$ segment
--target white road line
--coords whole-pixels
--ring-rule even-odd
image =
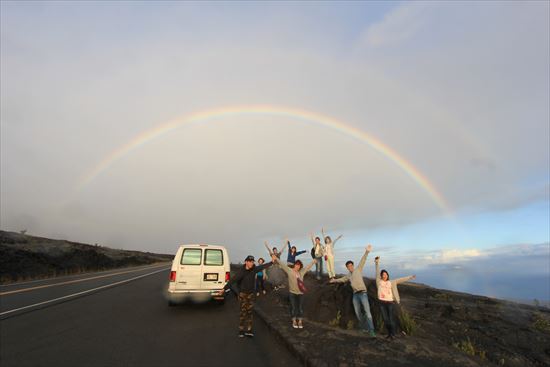
[[[156,271],[125,280],[109,284],[91,289],[84,291],[68,295],[50,300],[41,302],[11,310],[5,311],[0,313],[0,316],[2,316],[22,310],[50,303],[69,298],[81,295],[102,289],[112,287],[121,284],[127,283],[131,281],[135,280],[164,271],[168,270],[170,268],[165,268]]]
[[[57,276],[59,277],[52,277],[21,282],[17,282],[5,284],[0,284],[0,288],[4,288],[35,283],[56,280],[61,280],[74,278],[79,277],[84,277],[90,275],[105,274],[114,272],[125,269],[133,269],[138,268],[142,269],[153,268],[159,265],[157,264],[150,265],[146,265],[131,267],[113,268],[113,269],[98,271],[96,272],[92,271],[76,274]]]
[[[52,287],[82,282],[92,280],[124,274],[142,271],[148,269],[152,269],[166,266],[165,264],[161,265],[152,266],[148,268],[141,268],[111,273],[95,276],[84,278],[55,283],[42,285],[34,287],[30,287],[18,289],[10,291],[0,292],[0,296],[4,296],[18,293],[25,292]]]

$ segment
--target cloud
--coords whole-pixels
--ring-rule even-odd
[[[477,257],[482,256],[482,253],[477,249],[451,249],[449,250],[444,250],[438,251],[432,254],[424,256],[423,260],[427,262],[434,263],[447,263],[462,260],[466,260]]]
[[[392,10],[376,24],[348,24],[346,16],[331,18],[330,29],[316,23],[307,7],[266,9],[259,6],[232,9],[181,4],[153,7],[132,6],[133,12],[113,12],[109,5],[43,4],[38,8],[2,2],[1,165],[1,216],[4,229],[26,227],[25,217],[40,220],[28,231],[44,235],[60,233],[75,240],[111,244],[122,247],[170,252],[181,242],[213,242],[227,244],[239,258],[266,239],[300,236],[323,225],[342,230],[408,224],[443,215],[424,190],[387,158],[352,138],[290,118],[233,116],[203,125],[180,129],[141,146],[116,162],[65,204],[79,179],[112,152],[143,132],[175,117],[220,106],[265,103],[302,108],[335,117],[378,138],[408,160],[433,183],[455,210],[491,211],[547,197],[548,149],[548,22],[545,4],[510,7],[505,4],[481,6],[474,13],[467,7],[407,3]],[[438,261],[451,261],[473,253],[430,253]],[[51,18],[41,14],[52,7]]]
[[[426,13],[429,9],[426,3],[414,2],[408,2],[393,9],[386,14],[382,20],[369,26],[361,36],[360,42],[369,47],[385,46],[389,44],[394,44],[404,42],[412,38],[425,23],[425,17]]]

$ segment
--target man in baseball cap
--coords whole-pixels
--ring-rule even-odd
[[[254,263],[254,256],[248,255],[244,261],[244,265],[238,272],[228,285],[238,296],[240,303],[239,334],[241,338],[245,336],[250,337],[254,336],[252,329],[253,315],[252,315],[255,297],[255,274],[267,268],[272,265],[272,262],[267,263],[257,266]]]

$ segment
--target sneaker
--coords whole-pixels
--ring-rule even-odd
[[[256,294],[257,298],[260,294],[258,291]]]
[[[374,330],[370,330],[369,333],[370,336],[372,337],[376,337],[376,334]]]
[[[302,320],[298,320],[298,328],[303,329],[303,325]]]
[[[297,328],[299,327],[297,322],[294,318],[292,322],[292,327],[296,329]]]
[[[239,335],[238,333],[239,338],[243,338],[245,335],[244,331],[239,331]]]
[[[244,335],[248,337],[254,337],[254,333],[250,330],[245,332],[244,331]]]
[[[267,293],[266,290],[263,290],[263,294],[265,295]]]

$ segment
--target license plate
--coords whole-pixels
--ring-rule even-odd
[[[208,273],[204,274],[204,280],[211,281],[217,281],[218,279],[218,274],[216,273]]]

